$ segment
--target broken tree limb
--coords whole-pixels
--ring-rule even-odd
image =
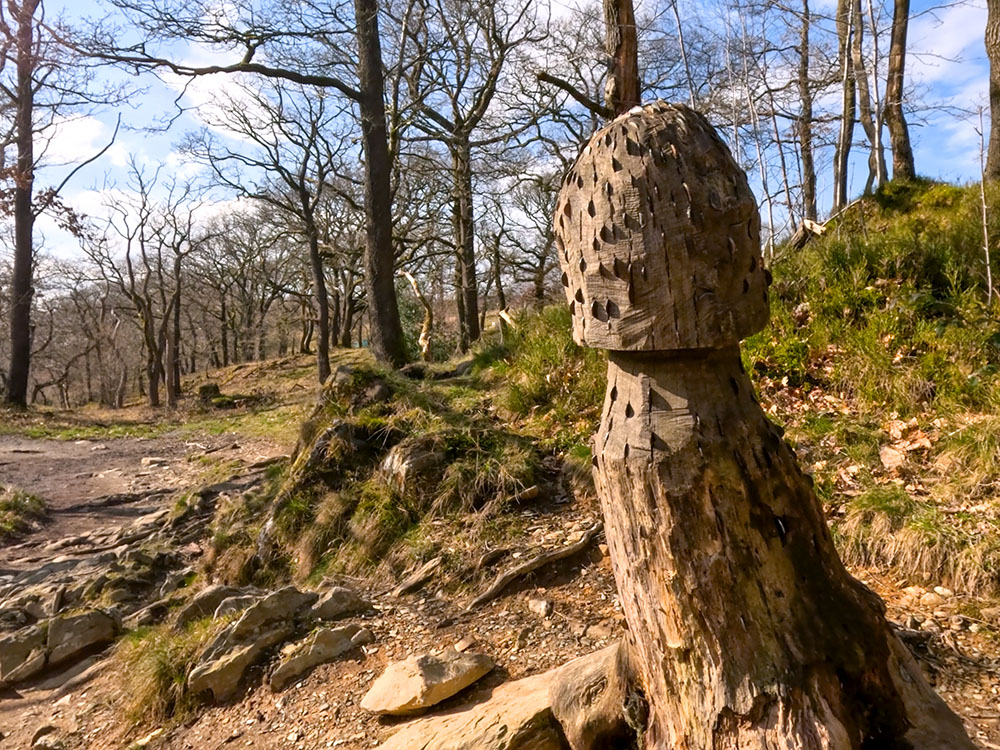
[[[826,225],[809,219],[804,219],[791,237],[789,243],[794,249],[799,250],[806,246],[814,237],[820,237],[826,232]]]
[[[484,591],[469,602],[465,609],[472,610],[498,596],[511,582],[532,572],[546,565],[572,556],[586,549],[603,530],[603,522],[597,522],[584,533],[580,540],[572,544],[556,549],[544,551],[525,561],[499,574],[492,584]]]

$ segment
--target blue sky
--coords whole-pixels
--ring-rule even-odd
[[[918,90],[924,107],[909,117],[918,173],[939,179],[962,182],[979,179],[978,115],[973,114],[977,107],[987,107],[988,65],[983,40],[986,15],[985,0],[976,0],[943,8],[925,0],[913,1],[908,48],[907,78]],[[87,167],[77,175],[64,194],[68,203],[86,214],[99,215],[107,186],[125,181],[125,167],[130,156],[152,166],[163,162],[170,173],[190,171],[174,147],[184,133],[199,125],[192,114],[181,117],[170,132],[153,134],[124,130],[101,162]],[[113,130],[116,113],[111,111],[69,122],[52,145],[53,161],[66,162],[93,154],[106,144]],[[138,125],[148,123],[170,112],[181,83],[170,86],[147,80],[149,91],[123,112],[123,121]],[[75,242],[43,218],[39,224],[46,251],[60,257],[76,254]],[[94,0],[46,0],[49,18],[64,10],[70,18],[101,14],[100,4]],[[195,108],[210,102],[227,80],[221,75],[199,80],[190,90],[186,103]],[[852,178],[853,193],[859,191],[866,174],[860,149],[856,149]],[[829,12],[834,0],[813,0],[817,12]],[[58,171],[42,172],[42,183],[58,181]],[[828,195],[830,174],[821,175],[821,195]],[[573,0],[554,0],[555,13]],[[696,0],[686,0],[693,14]],[[821,208],[830,202],[823,198]]]

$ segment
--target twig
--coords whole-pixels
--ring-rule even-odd
[[[574,555],[585,549],[603,529],[603,522],[598,522],[585,532],[579,541],[561,548],[545,551],[499,574],[492,584],[483,592],[470,601],[465,610],[472,610],[496,597],[513,581],[518,578],[526,575],[548,564]]]

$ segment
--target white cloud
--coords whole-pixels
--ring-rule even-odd
[[[981,75],[985,60],[984,33],[986,22],[986,11],[985,0],[974,0],[968,4],[949,6],[938,12],[928,12],[911,21],[908,37],[909,59],[909,74],[913,80],[927,83],[964,81]]]
[[[44,164],[51,165],[51,169],[64,166],[77,164],[96,155],[111,142],[114,132],[114,124],[110,125],[94,116],[64,118],[55,124],[44,147]],[[101,159],[117,167],[123,166],[127,163],[128,151],[123,143],[121,131]]]

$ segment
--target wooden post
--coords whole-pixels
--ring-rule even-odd
[[[741,363],[739,341],[767,325],[769,275],[761,266],[758,210],[745,176],[706,119],[687,107],[659,102],[629,111],[595,134],[566,176],[556,207],[557,248],[577,342],[611,350],[603,419],[594,444],[595,477],[604,512],[610,554],[628,627],[628,659],[650,708],[644,747],[713,750],[912,748],[972,748],[959,720],[930,688],[911,655],[890,630],[880,599],[847,573],[838,558],[810,478],[799,469],[794,453],[761,410]]]

